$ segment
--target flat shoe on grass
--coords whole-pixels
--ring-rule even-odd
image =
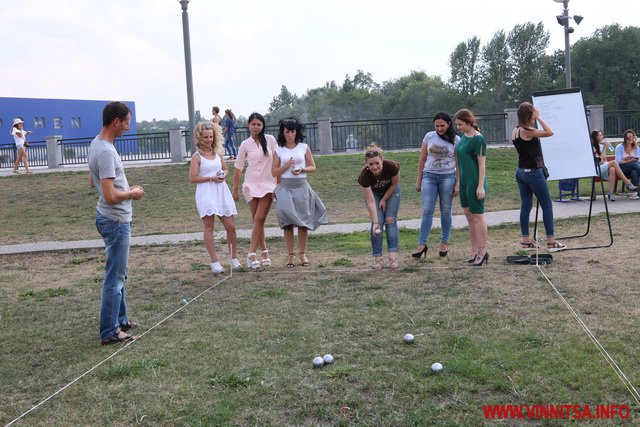
[[[137,328],[139,326],[137,322],[133,321],[127,321],[127,323],[120,326],[120,330],[124,332],[128,331],[128,330]]]
[[[117,343],[121,343],[129,341],[134,341],[139,337],[128,334],[123,335],[125,336],[120,336],[119,333],[115,333],[117,334],[112,335],[109,339],[101,341],[101,345],[108,345]]]

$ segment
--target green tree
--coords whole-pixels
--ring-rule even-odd
[[[441,111],[453,112],[460,106],[459,96],[449,89],[439,76],[428,76],[425,72],[413,70],[410,74],[394,80],[383,83],[381,89],[383,117],[390,118],[417,116],[429,116]]]
[[[451,72],[450,85],[460,93],[466,95],[470,100],[476,93],[480,79],[480,39],[474,36],[474,37],[465,42],[459,43],[450,57],[450,68]]]
[[[298,99],[296,95],[291,93],[285,85],[282,85],[280,93],[272,99],[268,111],[270,114],[279,109],[288,108],[292,108]]]
[[[575,44],[572,50],[572,81],[574,86],[582,88],[585,96],[585,102],[589,104],[604,104],[607,109],[635,109],[640,108],[640,27],[622,27],[616,23],[598,30],[590,37],[581,39]]]
[[[510,32],[507,39],[510,52],[510,64],[513,70],[512,80],[514,100],[518,102],[529,99],[533,92],[551,88],[551,83],[548,78],[548,71],[549,63],[544,53],[549,43],[549,34],[544,28],[542,23],[535,24],[528,22],[521,25],[516,25]]]
[[[513,64],[509,61],[510,57],[509,46],[507,42],[507,36],[503,30],[498,30],[494,35],[490,41],[482,48],[482,54],[481,77],[479,84],[480,90],[491,105],[507,105],[513,101],[511,82],[513,74]]]

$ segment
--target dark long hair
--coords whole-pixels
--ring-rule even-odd
[[[305,126],[301,123],[294,117],[290,117],[280,121],[279,124],[280,124],[278,134],[277,141],[279,146],[286,146],[286,141],[284,135],[285,128],[289,130],[296,130],[296,135],[295,140],[296,144],[303,141],[305,138],[304,132]]]
[[[433,119],[433,124],[437,120],[441,120],[445,121],[448,125],[445,135],[440,135],[436,132],[438,136],[452,144],[455,144],[456,133],[452,122],[452,118],[448,114],[443,112],[440,112],[435,115]]]
[[[265,134],[266,123],[264,117],[260,113],[254,112],[249,117],[247,121],[248,124],[255,119],[261,122],[263,126],[261,131],[259,134],[260,145],[261,145],[264,155],[267,156],[268,154],[267,144]]]
[[[601,156],[600,143],[599,145],[598,138],[597,140],[598,135],[601,131],[596,129],[591,132],[591,140],[594,152],[596,152],[598,156]]]

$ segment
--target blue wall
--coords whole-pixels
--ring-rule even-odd
[[[0,144],[14,144],[13,138],[10,134],[14,118],[19,117],[25,122],[23,129],[33,131],[28,137],[28,141],[43,141],[48,136],[61,135],[65,138],[82,138],[93,137],[99,133],[102,127],[102,113],[104,106],[111,101],[88,100],[47,99],[29,98],[10,98],[0,97]],[[123,101],[132,110],[131,129],[127,134],[136,134],[135,102]]]

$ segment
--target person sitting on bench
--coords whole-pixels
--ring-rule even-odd
[[[640,150],[637,146],[636,134],[633,130],[629,129],[624,132],[623,143],[618,145],[615,152],[616,160],[624,174],[629,177],[634,186],[638,186],[640,175]],[[639,199],[637,192],[635,191],[629,194],[631,199]]]
[[[600,165],[599,171],[599,175],[602,180],[609,182],[609,191],[607,195],[609,201],[615,201],[614,191],[616,180],[616,176],[625,183],[630,192],[634,192],[637,188],[624,174],[615,159],[608,161],[606,156],[607,148],[611,146],[609,142],[604,140],[602,132],[599,130],[595,130],[591,132],[591,139],[594,156],[596,163]]]

